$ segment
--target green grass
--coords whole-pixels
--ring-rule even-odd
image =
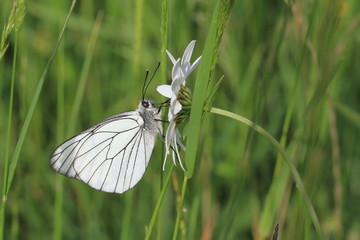
[[[13,10],[13,1],[6,1],[0,5],[0,26],[6,28],[2,33],[0,52],[6,53],[0,60],[0,176],[3,196],[0,222],[4,239],[201,239],[270,239],[277,223],[279,223],[279,239],[322,239],[360,239],[359,147],[360,89],[359,51],[360,5],[356,0],[328,2],[323,0],[313,2],[293,1],[234,1],[232,8],[225,7],[232,1],[101,1],[77,2],[66,28],[59,48],[55,47],[70,9],[70,2],[56,1],[27,1],[23,22],[21,10]],[[111,115],[135,109],[141,97],[141,89],[146,68],[153,72],[158,61],[162,62],[161,69],[147,92],[148,97],[160,102],[164,99],[154,89],[170,78],[171,63],[164,54],[166,48],[176,57],[180,57],[188,43],[193,39],[197,40],[192,61],[202,54],[202,62],[187,81],[187,85],[194,93],[192,113],[188,127],[187,152],[181,153],[188,170],[185,174],[179,166],[173,167],[169,160],[165,172],[161,172],[164,153],[162,141],[158,141],[146,174],[136,187],[121,195],[99,192],[76,180],[66,178],[54,172],[49,163],[51,153],[62,141]],[[201,117],[203,105],[216,82],[223,77],[212,106],[232,112],[252,121],[272,135],[258,134],[255,125],[243,125],[234,120],[207,113]],[[293,178],[294,169],[290,170],[285,160],[300,174]],[[300,179],[304,186],[294,184]],[[56,55],[51,64],[53,50]]]

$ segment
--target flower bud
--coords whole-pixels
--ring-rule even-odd
[[[185,121],[189,118],[191,110],[192,98],[192,92],[187,88],[183,85],[180,85],[180,89],[177,99],[182,106],[182,107],[179,113],[178,112],[175,118],[175,122],[178,124],[181,123]]]

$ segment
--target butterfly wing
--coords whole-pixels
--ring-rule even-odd
[[[78,179],[96,189],[107,192],[123,193],[133,187],[142,177],[145,171],[155,144],[156,136],[153,132],[147,131],[144,127],[144,118],[136,111],[116,115],[105,120],[65,142],[56,149],[51,158],[51,164],[54,169],[60,173],[66,176]]]

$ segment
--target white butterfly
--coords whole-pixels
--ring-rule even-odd
[[[119,114],[108,118],[79,134],[62,143],[53,153],[51,157],[51,165],[54,170],[68,177],[75,178],[98,190],[106,192],[122,193],[134,187],[142,177],[146,169],[154,147],[157,135],[162,135],[161,111],[157,108],[151,100],[145,98],[140,103],[137,110]]]

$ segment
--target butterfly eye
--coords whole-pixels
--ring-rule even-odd
[[[151,105],[150,104],[148,101],[144,100],[142,102],[143,107],[147,108]]]

